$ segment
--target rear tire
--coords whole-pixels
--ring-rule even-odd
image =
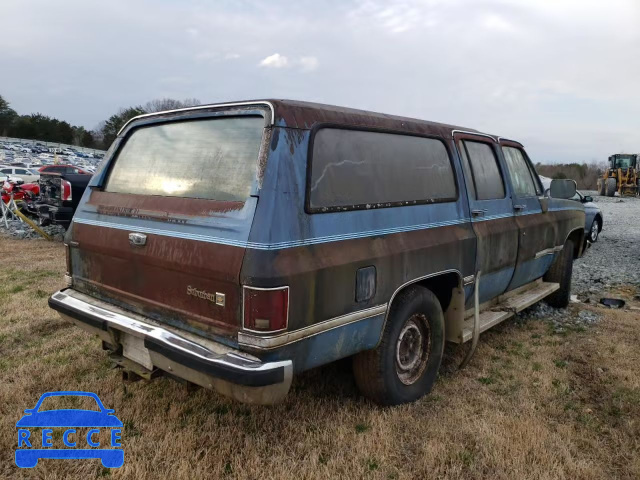
[[[597,184],[598,190],[600,196],[605,196],[605,180],[603,179],[599,179]]]
[[[382,405],[396,405],[415,401],[430,392],[438,373],[442,358],[445,341],[443,312],[437,297],[428,289],[416,286],[412,286],[401,292],[393,302],[382,335],[382,339],[377,348],[357,354],[353,360],[353,370],[357,385],[361,393],[372,401]]]
[[[545,282],[559,283],[561,287],[545,299],[546,303],[555,308],[567,308],[570,298],[574,247],[573,242],[567,241],[562,250],[543,278]]]
[[[613,197],[617,189],[616,186],[616,179],[614,178],[607,178],[606,183],[606,196],[611,197]]]

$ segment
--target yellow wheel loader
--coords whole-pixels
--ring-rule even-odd
[[[598,180],[598,188],[600,196],[606,196],[613,197],[617,191],[620,196],[627,195],[640,195],[640,178],[639,174],[640,162],[640,155],[636,154],[615,154],[609,157],[609,167],[604,173],[603,177]]]

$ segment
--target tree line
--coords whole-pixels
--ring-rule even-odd
[[[593,190],[597,189],[597,179],[602,176],[608,167],[606,162],[602,162],[598,164],[593,163],[591,164],[584,163],[580,164],[576,163],[564,164],[545,164],[537,163],[535,167],[538,174],[544,176],[554,179],[572,179],[576,181],[578,189]]]
[[[169,98],[156,99],[140,105],[122,108],[105,120],[101,122],[92,130],[88,130],[81,126],[73,126],[67,122],[38,113],[23,115],[19,115],[0,94],[0,136],[12,137],[73,145],[106,150],[116,137],[119,130],[130,119],[138,115],[160,111],[186,107],[200,104],[199,100],[192,98],[181,101]]]

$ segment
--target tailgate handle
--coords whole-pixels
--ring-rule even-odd
[[[143,246],[145,245],[147,240],[147,236],[145,234],[137,233],[129,233],[129,243],[133,246]]]

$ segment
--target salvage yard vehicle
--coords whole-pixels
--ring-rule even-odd
[[[640,165],[640,155],[634,154],[614,154],[608,158],[610,167],[604,173],[603,178],[598,179],[598,189],[601,196],[613,197],[617,191],[620,196],[627,195],[635,195],[640,194],[640,177],[639,173]]]
[[[363,395],[383,405],[412,402],[430,391],[439,370],[445,342],[471,342],[467,361],[482,332],[543,298],[554,307],[568,305],[573,261],[583,253],[585,216],[582,204],[569,200],[576,192],[575,181],[554,179],[546,196],[529,158],[520,142],[454,126],[340,107],[285,100],[274,100],[210,105],[142,115],[125,124],[85,192],[65,238],[68,287],[51,295],[48,304],[65,318],[98,336],[119,365],[147,379],[164,372],[245,402],[263,404],[281,401],[290,389],[293,374],[352,355],[356,382]]]
[[[579,191],[576,191],[576,193],[571,199],[579,202],[583,205],[585,212],[585,237],[588,242],[593,243],[597,242],[598,239],[603,227],[604,222],[603,218],[603,214],[601,210],[590,195],[585,195]],[[551,178],[539,176],[544,189],[550,189]]]
[[[36,201],[28,203],[27,207],[29,212],[38,216],[39,225],[55,224],[67,227],[70,222],[83,194],[89,183],[91,176],[84,173],[57,173],[42,169],[39,183],[40,187],[40,194]],[[72,172],[76,171],[69,167],[68,171]]]

